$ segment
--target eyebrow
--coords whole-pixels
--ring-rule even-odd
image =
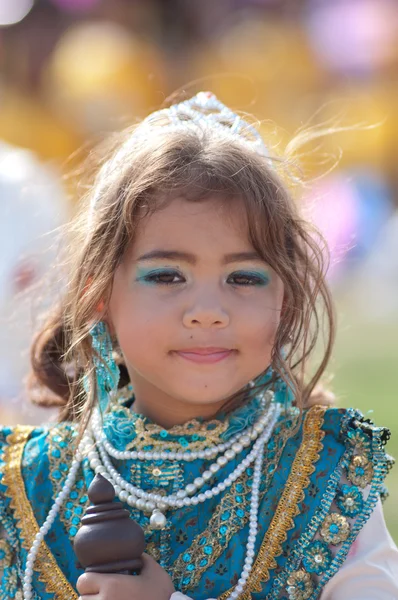
[[[183,261],[193,265],[197,263],[197,258],[193,253],[178,251],[157,249],[144,254],[139,257],[136,261],[146,261],[160,259],[176,261]],[[249,251],[247,252],[242,252],[226,254],[223,258],[223,264],[227,264],[235,262],[250,261],[258,261],[265,262],[258,253],[254,251]]]

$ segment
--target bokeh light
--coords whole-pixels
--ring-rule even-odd
[[[0,0],[0,26],[6,26],[18,23],[24,19],[32,9],[35,0]]]

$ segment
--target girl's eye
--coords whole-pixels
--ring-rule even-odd
[[[174,284],[184,283],[185,281],[184,277],[176,270],[167,270],[163,269],[161,270],[151,271],[138,279],[149,284],[171,285]]]
[[[247,272],[235,272],[230,275],[227,280],[227,283],[230,283],[236,286],[266,286],[269,282],[269,276],[266,274]]]

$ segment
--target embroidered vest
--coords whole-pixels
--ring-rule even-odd
[[[316,600],[324,586],[342,564],[356,536],[370,515],[379,497],[384,495],[383,481],[393,461],[383,450],[389,432],[368,422],[356,411],[315,406],[299,416],[297,409],[287,408],[282,414],[266,449],[261,494],[260,515],[254,566],[245,589],[240,598],[244,600]],[[196,506],[185,507],[170,514],[166,530],[150,531],[148,516],[135,509],[129,509],[133,518],[144,528],[147,540],[147,550],[172,576],[176,589],[198,600],[214,597],[225,600],[240,576],[247,542],[252,469],[248,469],[223,495]],[[22,598],[21,585],[27,554],[36,534],[66,478],[73,454],[77,433],[75,425],[64,423],[44,428],[21,427],[0,429],[0,520],[4,533],[0,548],[0,558],[3,564],[0,598]],[[88,502],[87,489],[94,475],[84,460],[74,487],[40,549],[35,566],[33,585],[38,599],[77,600],[76,581],[81,573],[73,552],[73,540]],[[197,447],[212,439],[225,439],[253,421],[258,408],[255,404],[245,411],[240,410],[226,423],[215,421],[200,424],[193,422],[166,431],[131,415],[128,407],[120,405],[112,410],[105,424],[107,434],[119,449],[137,448],[150,449],[169,435],[172,443]],[[203,460],[182,464],[157,460],[141,465],[126,461],[116,465],[121,474],[143,488],[164,490],[167,494],[176,492],[206,469],[207,462]],[[233,460],[227,467],[231,472],[237,463]]]

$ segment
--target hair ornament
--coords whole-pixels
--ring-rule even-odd
[[[221,102],[213,93],[202,91],[189,99],[152,113],[142,121],[133,136],[149,133],[147,129],[162,127],[163,130],[185,130],[190,129],[204,132],[210,129],[232,140],[242,142],[260,155],[269,156],[267,148],[260,134],[255,127],[235,113]]]
[[[106,185],[107,176],[116,170],[124,168],[126,157],[139,139],[147,138],[149,133],[155,132],[178,131],[184,131],[191,130],[202,135],[209,131],[225,139],[242,144],[261,156],[270,157],[268,150],[260,134],[255,127],[235,113],[225,105],[211,92],[202,91],[189,99],[154,112],[147,116],[137,127],[132,134],[110,160],[105,163],[99,173],[99,179],[97,188],[91,200],[89,220],[93,221],[95,207]]]

